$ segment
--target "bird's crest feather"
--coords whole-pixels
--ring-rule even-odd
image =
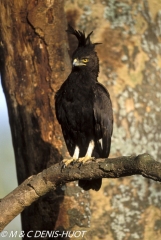
[[[68,24],[68,29],[66,30],[67,32],[76,36],[78,40],[78,47],[84,47],[89,46],[94,48],[96,44],[97,45],[102,43],[92,43],[90,39],[90,37],[93,32],[93,31],[88,34],[86,38],[85,33],[78,30],[78,31],[74,29],[74,28],[69,25]]]

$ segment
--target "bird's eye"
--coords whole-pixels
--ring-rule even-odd
[[[82,62],[87,63],[89,60],[87,58],[83,58],[82,61]]]

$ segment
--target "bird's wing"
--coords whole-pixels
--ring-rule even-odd
[[[71,134],[70,125],[69,125],[65,110],[64,105],[65,104],[64,101],[66,101],[63,96],[65,92],[65,90],[68,86],[67,85],[67,81],[65,81],[62,85],[62,86],[57,92],[55,96],[55,108],[56,116],[60,125],[61,125],[62,130],[63,134],[66,144],[68,150],[70,155],[73,156],[75,148],[75,144],[72,139],[71,136]]]
[[[68,86],[65,85],[67,85],[67,81],[65,81],[62,85],[60,89],[56,92],[55,97],[55,110],[57,119],[60,125],[61,123],[62,125],[63,120],[65,117],[65,113],[63,107],[63,101],[62,101],[64,93],[64,89]]]
[[[94,89],[94,109],[95,129],[95,134],[97,141],[98,144],[100,144],[99,142],[101,142],[101,155],[100,157],[108,157],[110,151],[111,139],[113,128],[113,119],[112,104],[110,98],[110,96],[108,92],[103,85],[97,82]]]

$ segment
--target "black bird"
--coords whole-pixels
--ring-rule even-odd
[[[79,158],[79,161],[83,163],[92,157],[101,158],[106,158],[109,156],[111,141],[111,137],[113,129],[113,115],[112,106],[109,93],[102,84],[99,83],[97,79],[99,71],[99,61],[94,47],[99,43],[92,43],[90,39],[92,32],[86,36],[80,30],[76,31],[70,25],[67,32],[76,36],[78,40],[78,46],[72,57],[72,70],[66,81],[62,85],[55,95],[55,105],[57,118],[61,126],[65,141],[69,152],[73,159],[68,161],[64,164],[68,165],[70,162]],[[79,180],[79,186],[86,190],[92,189],[97,191],[101,188],[102,179],[95,179],[91,180]]]

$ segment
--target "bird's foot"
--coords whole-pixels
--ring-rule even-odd
[[[63,162],[64,167],[68,166],[68,165],[72,164],[78,160],[74,158],[70,158],[72,159],[64,159]]]
[[[91,160],[95,160],[95,158],[93,157],[86,156],[81,158],[80,159],[79,157],[78,162],[82,164],[86,163],[86,162]]]

